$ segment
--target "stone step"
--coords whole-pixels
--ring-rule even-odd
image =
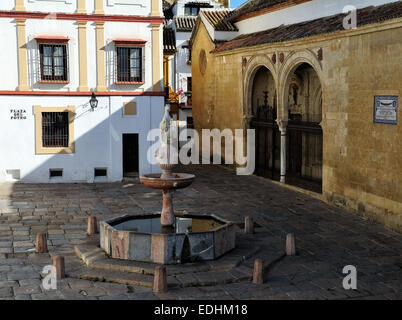
[[[157,264],[143,262],[114,259],[109,258],[102,249],[92,244],[76,245],[74,249],[78,256],[88,267],[103,270],[152,275]],[[176,275],[180,274],[204,272],[230,270],[236,267],[259,252],[260,248],[259,246],[255,246],[252,248],[243,247],[239,244],[235,249],[216,260],[212,261],[204,261],[175,265],[170,265],[166,266],[167,275]]]
[[[251,281],[253,271],[251,268],[241,267],[228,271],[217,271],[192,273],[169,276],[167,278],[168,287],[171,288],[177,287],[208,286],[212,286],[221,284],[225,284],[243,281]],[[101,269],[87,268],[83,267],[69,272],[66,277],[94,281],[107,282],[148,287],[152,287],[154,277],[150,275],[134,273],[129,273],[113,271],[106,271]]]

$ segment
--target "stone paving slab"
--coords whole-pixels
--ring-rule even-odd
[[[160,193],[146,188],[136,178],[120,183],[102,184],[0,184],[0,299],[50,299],[268,299],[401,299],[402,285],[402,236],[381,226],[339,208],[330,206],[316,198],[284,187],[265,179],[253,176],[238,176],[220,166],[188,166],[181,171],[196,174],[196,180],[192,186],[175,193],[176,210],[182,209],[195,214],[216,214],[241,225],[246,215],[251,216],[259,224],[253,245],[269,244],[255,255],[267,260],[274,250],[283,249],[286,233],[295,232],[298,255],[284,258],[269,268],[263,285],[255,285],[241,276],[252,271],[253,259],[246,260],[230,274],[242,281],[195,287],[182,287],[177,284],[164,294],[153,294],[151,288],[136,285],[116,284],[112,287],[99,287],[103,282],[67,278],[58,282],[58,290],[45,290],[37,283],[43,280],[42,268],[51,263],[52,255],[61,254],[66,257],[66,273],[79,270],[85,266],[74,253],[74,246],[86,243],[90,238],[85,233],[86,218],[95,215],[100,221],[126,214],[145,214],[159,211],[162,204]],[[349,264],[356,265],[358,290],[344,290],[342,286],[342,267]],[[36,235],[40,231],[48,232],[49,253],[40,255],[28,251],[30,242],[34,243]],[[217,263],[213,272],[224,272]],[[198,281],[208,281],[207,277],[199,275]]]

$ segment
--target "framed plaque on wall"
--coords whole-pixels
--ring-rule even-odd
[[[375,96],[374,103],[374,123],[397,124],[398,120],[398,96]]]

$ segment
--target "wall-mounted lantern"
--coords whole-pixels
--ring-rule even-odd
[[[92,94],[91,98],[89,102],[92,109],[93,112],[97,107],[98,105],[98,100],[96,99],[95,92],[92,92]]]

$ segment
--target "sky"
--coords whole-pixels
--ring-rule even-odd
[[[248,0],[230,0],[230,4],[231,8],[235,8],[247,1]]]

